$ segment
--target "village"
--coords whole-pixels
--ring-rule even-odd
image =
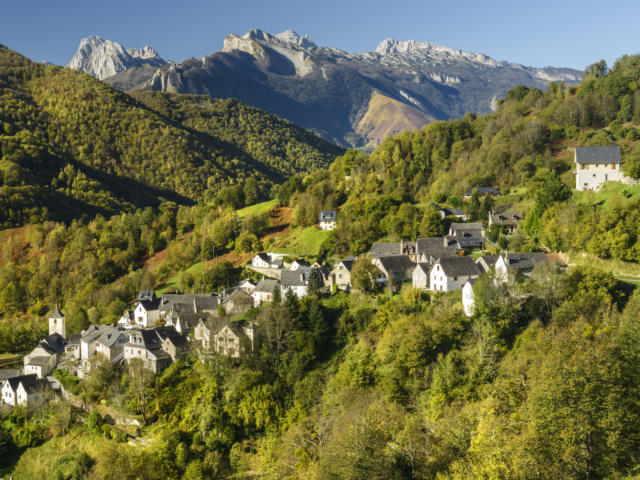
[[[290,295],[301,298],[313,293],[350,292],[357,291],[351,276],[358,257],[339,258],[331,265],[310,262],[283,254],[263,252],[256,254],[245,268],[249,277],[233,287],[216,293],[159,293],[149,290],[140,291],[136,300],[116,324],[92,325],[79,332],[67,332],[64,312],[56,304],[48,316],[48,335],[23,359],[23,368],[0,370],[1,403],[10,407],[33,404],[56,397],[63,387],[52,374],[56,369],[66,371],[81,379],[87,376],[91,369],[102,362],[129,364],[136,359],[150,372],[159,373],[175,362],[192,354],[204,358],[212,354],[237,359],[254,350],[260,342],[259,325],[242,317],[246,312]],[[394,242],[375,242],[365,257],[371,266],[371,282],[375,290],[386,290],[391,294],[405,285],[437,294],[459,290],[464,313],[470,318],[474,313],[474,283],[482,274],[490,274],[496,284],[512,284],[530,276],[535,267],[549,260],[551,256],[544,252],[497,252],[487,237],[483,222],[468,222],[464,210],[437,206],[442,218],[453,219],[445,236]],[[597,190],[605,181],[620,180],[620,147],[580,147],[575,154],[577,190]],[[485,226],[497,225],[504,233],[513,234],[523,219],[522,213],[508,206],[488,213]],[[339,220],[339,211],[320,211],[317,227],[323,230],[335,230]],[[479,197],[501,195],[495,187],[480,187],[474,190]]]

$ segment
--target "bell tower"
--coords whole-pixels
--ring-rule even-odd
[[[66,334],[65,317],[60,311],[56,303],[53,311],[49,317],[49,335],[56,333],[60,334],[64,338],[66,338]]]

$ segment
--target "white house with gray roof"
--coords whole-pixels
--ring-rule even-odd
[[[580,191],[593,190],[599,190],[606,181],[620,181],[626,183],[632,183],[632,180],[624,175],[621,169],[621,150],[619,146],[591,146],[587,147],[575,147],[574,160],[576,168],[576,190]]]
[[[465,283],[469,280],[477,277],[481,274],[481,270],[471,258],[466,256],[457,256],[455,257],[447,257],[439,258],[432,266],[429,275],[430,279],[429,283],[431,291],[449,291],[460,290]]]
[[[337,217],[337,212],[334,210],[328,210],[326,211],[321,211],[319,215],[319,227],[323,230],[335,230],[337,223],[336,221]]]
[[[307,295],[307,284],[305,274],[303,271],[297,270],[283,270],[281,274],[280,285],[281,283],[281,291],[283,298],[287,291],[290,290],[299,298]]]
[[[278,281],[274,279],[262,279],[256,286],[254,290],[251,295],[253,299],[255,308],[261,305],[265,302],[270,302],[273,298],[273,293],[276,288],[279,288]]]

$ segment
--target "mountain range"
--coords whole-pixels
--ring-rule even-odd
[[[258,30],[252,30],[241,36],[227,35],[222,50],[198,59],[192,58],[176,63],[163,60],[149,47],[128,50],[116,43],[96,37],[85,38],[68,66],[93,74],[122,90],[154,90],[167,92],[206,94],[213,98],[232,97],[287,119],[343,146],[360,147],[379,144],[386,136],[402,130],[419,128],[432,121],[464,116],[467,112],[486,113],[493,111],[509,89],[518,84],[545,89],[552,80],[575,84],[582,78],[582,72],[573,69],[552,67],[538,68],[495,60],[489,56],[416,41],[383,40],[374,51],[355,53],[316,45],[311,38],[290,30],[274,35]]]

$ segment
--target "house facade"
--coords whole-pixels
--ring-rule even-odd
[[[517,227],[519,223],[523,220],[523,216],[520,212],[513,210],[509,210],[499,213],[489,213],[488,224],[491,225],[496,224],[502,227],[507,230],[509,234],[513,234]]]
[[[334,210],[330,210],[326,211],[321,211],[319,215],[319,225],[320,229],[325,230],[335,230],[337,223],[337,212]]]
[[[307,284],[304,273],[298,270],[283,270],[281,276],[280,282],[282,298],[286,295],[287,291],[290,290],[299,298],[307,295]]]
[[[501,255],[496,259],[495,266],[495,274],[496,280],[504,283],[516,281],[518,276],[528,277],[537,265],[547,260],[547,255],[543,252],[529,252],[527,253],[506,253]]]
[[[252,260],[252,267],[257,268],[283,269],[283,258],[281,255],[266,253],[258,253]]]
[[[576,190],[580,191],[593,190],[599,190],[604,183],[608,181],[622,181],[629,183],[630,179],[626,178],[621,169],[621,150],[619,146],[594,146],[590,147],[575,147],[574,160],[576,171]]]
[[[415,268],[415,264],[405,255],[394,255],[396,256],[380,257],[373,257],[371,263],[377,268],[380,273],[376,279],[378,283],[388,285],[399,285],[402,283],[411,279],[413,270]]]
[[[35,374],[30,374],[13,377],[5,380],[2,386],[2,402],[13,407],[17,406],[34,404],[43,398],[45,394],[45,382],[39,380]]]
[[[337,263],[329,274],[328,281],[330,288],[337,288],[335,289],[349,292],[352,288],[351,279],[351,270],[356,259],[352,257],[346,259]]]
[[[159,308],[160,304],[160,299],[156,298],[151,299],[139,300],[136,305],[134,311],[134,318],[136,326],[143,328],[151,328],[155,326],[160,317],[160,312]]]
[[[412,287],[425,290],[429,289],[429,277],[430,265],[427,263],[418,263],[412,273]]]
[[[481,272],[479,268],[473,260],[469,257],[447,257],[439,258],[432,266],[430,272],[430,290],[438,292],[440,291],[444,292],[458,290],[469,280],[478,277]]]
[[[251,295],[254,303],[254,307],[258,307],[266,302],[271,302],[273,299],[273,292],[276,288],[280,288],[278,280],[272,279],[262,279],[257,285]]]

